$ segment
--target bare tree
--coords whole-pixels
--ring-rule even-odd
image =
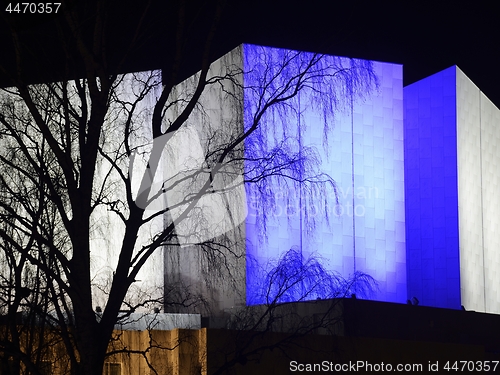
[[[12,271],[2,278],[2,311],[11,318],[24,311],[38,335],[33,334],[32,350],[15,338],[20,328],[14,319],[10,320],[2,349],[33,373],[43,373],[40,361],[45,336],[40,329],[46,324],[63,348],[72,372],[79,374],[101,374],[115,324],[122,318],[165,297],[156,295],[155,285],[143,286],[140,281],[141,269],[163,248],[177,248],[181,257],[193,245],[203,263],[201,269],[208,274],[235,271],[235,259],[244,259],[238,230],[245,207],[235,208],[241,200],[242,187],[252,185],[262,204],[273,206],[273,196],[266,193],[273,184],[308,186],[311,190],[335,188],[335,182],[319,170],[317,156],[312,149],[297,147],[297,120],[301,117],[297,104],[301,93],[308,92],[324,118],[326,139],[333,115],[345,96],[365,93],[376,81],[369,63],[314,54],[274,49],[270,54],[258,48],[246,54],[240,48],[214,66],[210,58],[211,44],[219,22],[223,4],[216,3],[207,31],[197,74],[180,86],[179,66],[186,60],[185,10],[182,1],[177,10],[179,16],[171,65],[161,71],[124,74],[107,59],[106,19],[114,9],[99,0],[95,12],[80,14],[70,7],[58,20],[62,45],[68,51],[68,61],[85,66],[85,76],[29,86],[24,76],[19,35],[13,28],[13,42],[17,52],[17,71],[9,73],[15,86],[3,90],[0,99],[0,195],[0,226],[2,261]],[[214,87],[226,109],[211,108],[212,95],[205,96]],[[131,48],[143,39],[143,18],[139,17]],[[216,199],[225,208],[223,218],[213,208]],[[127,49],[121,57],[124,61],[129,57]],[[174,298],[171,303],[187,302]],[[96,305],[103,311],[96,315]]]

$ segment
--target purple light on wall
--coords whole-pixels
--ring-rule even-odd
[[[422,305],[460,309],[460,281],[458,215],[456,104],[456,83],[455,66],[410,85],[404,89],[405,105],[405,178],[407,250],[408,295],[417,297]]]
[[[273,151],[275,158],[307,155],[318,161],[317,170],[329,175],[335,181],[336,191],[330,188],[322,192],[313,191],[307,185],[287,184],[261,184],[257,194],[256,184],[247,186],[248,217],[246,222],[247,256],[247,304],[264,303],[262,284],[266,274],[283,254],[292,249],[299,249],[304,261],[311,258],[320,259],[327,272],[336,272],[346,278],[358,271],[371,275],[378,281],[379,288],[371,297],[376,300],[405,303],[407,297],[405,232],[402,67],[398,65],[327,56],[328,67],[358,69],[372,67],[379,87],[368,89],[369,76],[357,75],[362,81],[358,91],[352,89],[354,76],[346,75],[339,78],[332,92],[345,100],[334,109],[334,116],[325,116],[311,91],[305,90],[292,100],[290,106],[281,111],[269,112],[262,118],[259,130],[245,141],[245,152],[247,159]],[[249,45],[245,45],[243,50],[245,95],[244,108],[245,129],[249,129],[259,108],[258,97],[269,95],[279,87],[278,78],[266,86],[269,91],[264,91],[264,85],[278,68],[279,59],[293,57],[296,52]],[[314,55],[305,54],[285,67],[285,78],[293,76]],[[247,177],[254,173],[258,164],[247,161],[245,167]],[[309,166],[297,163],[295,172],[303,177]],[[328,120],[328,139],[324,137],[324,122]],[[290,142],[281,142],[284,135]]]

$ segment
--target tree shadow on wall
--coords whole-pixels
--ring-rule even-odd
[[[253,295],[248,301],[251,305],[295,302],[335,298],[342,298],[348,296],[354,296],[362,298],[370,298],[378,288],[377,282],[372,276],[358,271],[346,277],[335,271],[329,270],[325,267],[325,260],[317,254],[312,254],[306,258],[300,248],[294,246],[277,259],[269,261],[267,265],[262,268],[255,259],[248,259],[250,265],[247,269],[248,290],[253,291]]]

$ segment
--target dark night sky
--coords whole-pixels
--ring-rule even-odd
[[[406,85],[453,65],[458,65],[486,95],[500,107],[500,14],[493,5],[482,6],[480,2],[471,2],[472,6],[462,5],[458,2],[440,1],[435,4],[421,2],[399,2],[399,6],[392,2],[325,2],[311,1],[308,9],[291,9],[285,12],[286,26],[276,29],[272,14],[280,14],[279,7],[273,8],[264,27],[256,27],[257,32],[253,31],[257,42],[269,39],[273,43],[278,44],[280,40],[298,45],[306,49],[310,46],[335,54],[404,64],[404,81]]]
[[[295,3],[290,1],[276,0],[271,3],[259,0],[243,8],[239,2],[229,1],[223,17],[222,25],[217,35],[216,54],[220,54],[242,42],[247,42],[306,50],[399,63],[404,65],[404,84],[408,84],[453,65],[458,65],[495,104],[500,108],[500,54],[498,48],[500,36],[500,14],[496,10],[493,3],[472,2],[468,5],[451,1],[427,2],[396,2],[313,0]],[[57,34],[50,27],[50,21],[32,15],[21,22],[21,37],[29,52],[27,67],[36,81],[46,74],[47,67],[53,67],[64,60],[56,55],[62,53],[58,45]],[[158,39],[146,44],[147,51],[141,51],[133,64],[134,69],[141,70],[158,67],[157,59],[167,58],[168,52],[164,42],[170,34],[168,25],[176,23],[170,16],[173,12],[166,9],[164,5],[159,5],[154,13],[157,18],[149,23],[158,26]],[[11,68],[14,62],[9,31],[0,18],[0,65]],[[133,4],[133,0],[124,0],[111,29],[118,41],[112,45],[118,45],[127,24],[122,17],[133,17],[134,11],[127,3]],[[195,27],[192,42],[196,45],[198,38]],[[0,85],[5,85],[5,79],[0,71]],[[191,0],[190,5],[203,0]]]

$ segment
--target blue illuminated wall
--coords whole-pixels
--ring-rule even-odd
[[[303,146],[314,146],[321,159],[321,169],[335,180],[338,190],[338,206],[335,194],[330,192],[326,206],[330,213],[329,224],[324,216],[318,217],[315,228],[309,232],[305,229],[303,213],[305,203],[297,206],[299,198],[295,197],[292,204],[300,209],[270,216],[264,234],[257,224],[261,212],[253,210],[249,198],[249,213],[246,223],[247,255],[247,303],[255,303],[257,291],[253,287],[256,265],[263,267],[293,247],[299,247],[306,257],[312,254],[319,255],[327,268],[348,277],[358,270],[374,277],[378,283],[378,289],[372,297],[376,300],[405,303],[407,298],[405,224],[403,107],[402,66],[395,64],[372,62],[380,86],[366,93],[364,99],[353,96],[347,100],[348,105],[337,111],[327,145],[323,145],[323,117],[313,110],[306,95],[301,96],[298,111],[302,114],[300,137]],[[245,71],[250,70],[255,59],[250,56],[255,53],[263,53],[262,47],[244,46],[244,57]],[[277,203],[284,207],[291,202],[284,198]],[[343,63],[347,65],[352,61],[345,58]],[[277,186],[275,193],[281,194]]]
[[[459,241],[457,167],[457,139],[456,80],[455,67],[453,67],[404,88],[405,124],[405,179],[408,291],[409,297],[416,296],[422,305],[452,308],[460,308]]]

